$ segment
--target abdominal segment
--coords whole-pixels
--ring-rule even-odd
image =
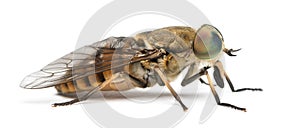
[[[137,87],[144,86],[143,84],[136,79],[132,77],[128,74],[120,72],[121,73],[112,74],[111,71],[104,71],[106,72],[91,75],[87,77],[72,81],[65,83],[60,84],[55,86],[56,90],[61,94],[73,93],[78,92],[88,91],[91,90],[96,87],[101,85],[104,81],[111,78],[113,74],[114,75],[119,75],[113,79],[110,83],[99,90],[100,91],[120,91],[132,89],[132,88]]]

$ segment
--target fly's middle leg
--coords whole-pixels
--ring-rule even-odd
[[[237,106],[227,103],[223,103],[221,102],[219,97],[217,93],[213,84],[212,85],[212,81],[208,73],[209,72],[204,73],[206,74],[208,81],[210,87],[216,101],[218,105],[223,106],[230,107],[234,109],[240,110],[246,112],[246,108],[237,107]]]
[[[185,86],[194,81],[198,79],[200,80],[200,82],[208,85],[208,83],[207,83],[202,79],[200,77],[205,74],[206,71],[210,68],[212,67],[208,66],[204,67],[200,70],[201,71],[193,75],[191,74],[193,73],[191,73],[194,68],[194,64],[192,65],[190,66],[192,67],[190,67],[188,72],[184,79],[182,81],[181,85],[184,86]]]

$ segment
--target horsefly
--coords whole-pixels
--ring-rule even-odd
[[[209,85],[217,104],[221,106],[229,107],[246,112],[246,108],[242,108],[228,103],[221,102],[213,84],[210,75],[207,70],[211,68],[214,70],[213,76],[216,80],[217,85],[222,88],[224,87],[223,77],[225,78],[233,92],[246,91],[244,90],[263,91],[259,88],[250,88],[234,89],[233,85],[222,65],[221,61],[219,61],[220,57],[225,53],[230,56],[237,56],[233,54],[241,49],[234,50],[225,48],[223,37],[217,28],[206,24],[200,27],[197,31],[190,27],[179,26],[169,27],[143,32],[131,37],[111,37],[106,39],[78,49],[49,64],[39,71],[28,75],[22,82],[20,86],[27,89],[38,89],[51,87],[55,87],[59,94],[70,94],[78,92],[87,92],[85,95],[76,97],[71,101],[53,104],[54,107],[61,106],[70,105],[87,99],[96,92],[101,91],[125,91],[136,87],[141,88],[151,87],[157,84],[161,86],[166,86],[171,93],[182,107],[185,112],[188,108],[184,104],[181,99],[169,83],[176,78],[181,71],[188,67],[188,71],[180,85],[185,86],[194,81],[199,80],[203,83]],[[207,82],[200,77],[206,75]],[[200,68],[199,64],[206,65]]]

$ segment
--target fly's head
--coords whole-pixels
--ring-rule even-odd
[[[222,53],[223,49],[223,38],[222,34],[218,31],[218,29],[213,26],[205,24],[205,25],[202,26],[197,30],[195,38],[192,44],[193,51],[196,57],[201,60],[211,60],[216,58]]]

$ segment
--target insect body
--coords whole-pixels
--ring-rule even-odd
[[[213,76],[216,80],[218,86],[224,87],[223,77],[225,77],[230,87],[234,92],[247,90],[262,91],[262,89],[256,89],[246,88],[235,90],[219,59],[222,54],[226,53],[231,56],[236,56],[231,53],[239,50],[226,49],[223,42],[223,38],[220,32],[214,27],[210,25],[204,25],[197,31],[190,27],[168,27],[146,32],[140,33],[132,37],[112,37],[78,49],[49,64],[41,70],[26,77],[21,83],[21,87],[31,89],[37,89],[51,87],[55,87],[60,94],[69,94],[77,92],[87,91],[88,93],[83,96],[79,97],[67,102],[53,104],[53,106],[60,106],[69,105],[86,99],[98,91],[119,91],[128,90],[136,87],[143,88],[154,86],[156,84],[167,87],[175,98],[181,105],[185,111],[187,108],[169,83],[171,81],[175,79],[184,68],[189,67],[188,72],[182,82],[182,87],[198,79],[203,83],[209,85],[218,105],[225,106],[244,111],[247,110],[227,103],[221,103],[207,70],[213,66],[214,72]],[[199,77],[204,75],[207,77],[208,83]],[[198,64],[207,65],[199,70]]]

